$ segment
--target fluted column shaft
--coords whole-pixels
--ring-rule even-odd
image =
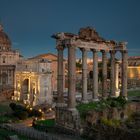
[[[115,95],[115,51],[110,51],[111,59],[110,57],[111,61],[111,67],[110,80],[111,96],[110,94],[110,96],[114,97]]]
[[[58,53],[58,71],[57,75],[58,73],[57,78],[57,85],[58,99],[58,103],[63,103],[64,102],[63,91],[64,90],[63,87],[64,82],[63,84],[64,78],[63,80],[64,75],[62,74],[64,74],[63,67],[63,49],[65,49],[61,46],[59,46],[57,47]]]
[[[107,97],[107,53],[104,51],[102,51],[102,95],[103,97]]]
[[[98,51],[96,50],[92,50],[93,54],[93,92],[92,96],[93,100],[96,100],[94,101],[98,100]]]
[[[127,97],[127,61],[128,53],[125,49],[125,51],[122,51],[122,90],[121,95],[125,97]]]
[[[76,78],[76,60],[75,47],[69,46],[68,49],[68,108],[71,109],[75,108],[76,101],[75,98],[75,92]]]
[[[82,100],[83,102],[87,102],[87,50],[83,48],[82,50],[81,48],[82,52]]]

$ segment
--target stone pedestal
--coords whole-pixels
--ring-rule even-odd
[[[65,107],[56,107],[56,125],[60,130],[61,131],[64,133],[69,132],[76,133],[78,134],[80,130],[80,117],[78,111],[75,109],[69,109]]]

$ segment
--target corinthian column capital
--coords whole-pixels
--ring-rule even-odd
[[[60,50],[64,50],[64,47],[60,45],[59,45],[55,47],[57,48],[55,49]]]

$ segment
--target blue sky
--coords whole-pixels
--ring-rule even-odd
[[[136,56],[140,55],[140,0],[0,0],[0,19],[4,27],[5,32],[9,35],[10,39],[11,39],[13,48],[19,49],[22,55],[26,57],[30,57],[35,56],[39,54],[51,52],[52,53],[56,53],[55,44],[55,40],[51,38],[51,34],[58,32],[67,32],[78,33],[79,28],[87,26],[91,26],[95,28],[98,33],[104,38],[109,40],[124,41],[128,42],[127,46],[129,51],[130,56],[136,55]]]

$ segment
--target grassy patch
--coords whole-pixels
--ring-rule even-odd
[[[36,121],[34,125],[33,126],[34,128],[40,131],[51,132],[55,132],[54,125],[55,127],[55,120],[54,119],[50,119],[48,120],[42,120]]]
[[[55,124],[55,120],[54,119],[50,119],[48,120],[43,120],[37,121],[37,124],[40,124],[41,126],[41,124],[46,126],[49,127],[53,127]]]
[[[128,97],[139,96],[140,96],[140,90],[136,90],[132,91],[128,91]]]

